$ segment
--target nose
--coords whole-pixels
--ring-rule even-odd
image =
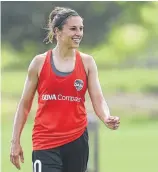
[[[78,36],[82,36],[83,35],[83,31],[79,30],[81,29],[76,29],[75,35]]]

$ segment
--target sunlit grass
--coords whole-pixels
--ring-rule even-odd
[[[131,172],[135,171],[138,172],[140,171],[147,172],[151,170],[156,172],[157,168],[157,164],[158,154],[156,153],[158,142],[158,123],[150,121],[138,124],[134,124],[124,117],[121,125],[119,131],[113,131],[109,130],[102,124],[100,125],[99,140],[99,147],[98,151],[99,157],[99,172],[109,172],[113,171],[122,172]],[[13,121],[8,119],[12,117],[9,113],[5,116],[3,116],[2,121],[2,172],[6,172],[10,171],[15,172],[17,171],[9,161],[10,143],[12,129],[12,125]],[[32,146],[31,141],[31,135],[33,124],[33,120],[30,116],[29,118],[23,132],[22,137],[21,143],[23,148],[25,158],[25,162],[22,166],[22,172],[27,172],[32,170],[31,161]],[[89,154],[94,157],[94,150],[90,149],[91,153]],[[93,139],[90,143],[91,149],[94,143]],[[91,158],[91,164],[95,162]]]
[[[99,73],[99,77],[103,92],[107,94],[121,92],[127,93],[154,92],[158,92],[158,70],[138,69],[128,69],[124,70],[100,70]],[[2,75],[2,94],[12,96],[21,94],[26,76],[27,75],[26,71],[15,71],[13,72],[3,72]]]
[[[120,172],[142,172],[157,171],[157,164],[158,154],[156,153],[158,142],[158,123],[150,119],[146,113],[137,114],[137,112],[132,112],[127,109],[123,109],[118,111],[112,109],[113,115],[117,115],[121,117],[121,125],[119,131],[113,131],[109,130],[102,124],[100,125],[99,134],[99,151],[98,149],[99,157],[99,172],[111,172],[115,171]],[[9,171],[14,172],[18,171],[11,164],[9,159],[10,143],[12,130],[13,118],[23,87],[26,75],[26,71],[16,71],[12,72],[8,72],[2,73],[2,171],[5,172]],[[124,70],[120,71],[114,70],[109,70],[99,71],[99,76],[102,87],[104,93],[108,94],[112,94],[120,91],[129,93],[132,92],[138,93],[146,91],[147,86],[153,88],[157,88],[158,84],[157,70],[144,70],[135,69],[131,70]],[[33,117],[35,114],[35,102],[34,104],[32,110],[26,125],[23,133],[21,142],[24,150],[25,162],[22,166],[22,172],[27,172],[32,170],[31,161],[31,152],[32,148],[31,141],[31,135],[33,124]],[[93,157],[94,155],[94,150],[91,150],[90,156]],[[90,147],[92,148],[94,142],[90,141]],[[90,158],[90,165],[94,164],[93,163],[92,158]]]

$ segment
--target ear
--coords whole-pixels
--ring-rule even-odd
[[[55,28],[54,29],[54,35],[57,35],[55,36],[60,35],[60,31],[57,27]]]
[[[57,34],[58,30],[58,28],[56,26],[53,30],[55,36]]]

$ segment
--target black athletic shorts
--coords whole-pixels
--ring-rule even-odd
[[[37,150],[32,152],[33,172],[86,172],[89,154],[88,135],[87,129],[86,129],[82,136],[76,140],[67,144],[64,145],[57,148],[50,149],[44,150]]]

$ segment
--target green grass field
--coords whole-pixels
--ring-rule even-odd
[[[142,92],[158,92],[158,70],[154,69],[153,70],[143,69],[134,69],[118,70],[114,69],[116,70],[100,70],[99,73],[99,77],[104,94],[105,93],[111,94],[118,92],[133,92],[137,93]],[[13,95],[17,95],[21,94],[26,75],[26,72],[22,71],[12,71],[10,72],[2,72],[2,94]],[[9,82],[10,84],[7,83]]]
[[[150,119],[150,116],[143,111],[144,115],[137,114],[137,112],[131,112],[127,110],[122,109],[122,113],[116,111],[115,115],[121,116],[121,123],[119,131],[114,131],[108,130],[101,122],[99,129],[99,146],[98,150],[99,156],[99,172],[158,172],[158,120],[154,119]],[[25,72],[7,72],[2,74],[2,117],[1,115],[2,123],[2,152],[1,156],[2,160],[2,172],[14,172],[18,171],[10,162],[9,156],[10,150],[10,143],[12,131],[13,118],[16,108],[18,102],[20,97],[24,82],[26,74]],[[149,70],[132,70],[118,71],[114,70],[112,71],[100,71],[100,77],[101,83],[104,93],[112,94],[117,91],[118,88],[124,90],[128,92],[133,92],[138,93],[143,90],[148,86],[155,88],[158,86],[157,70],[147,71]],[[33,124],[33,115],[35,112],[35,103],[22,135],[22,141],[21,141],[24,152],[25,162],[22,166],[21,172],[32,172],[31,151],[31,135]],[[95,156],[91,149],[90,166],[93,166],[93,162],[91,157]],[[90,142],[90,147],[93,147],[93,142],[94,141]],[[125,114],[130,114],[128,116],[124,115]],[[134,116],[130,115],[131,114],[135,114]]]
[[[158,156],[157,152],[158,148],[158,122],[144,120],[144,122],[138,123],[131,123],[130,121],[126,120],[122,117],[122,123],[118,131],[113,131],[109,130],[102,124],[100,125],[99,149],[98,151],[99,155],[99,172],[111,172],[115,171],[120,172],[150,172],[148,171],[156,172],[158,169],[158,162],[157,164]],[[2,117],[2,172],[15,172],[17,171],[10,162],[9,159],[10,143],[12,128],[12,118],[8,117]],[[21,172],[31,172],[31,139],[32,121],[30,117],[22,135],[22,145],[24,152],[25,162],[22,166]],[[90,142],[90,148],[92,144],[93,146],[93,142]],[[93,150],[91,150],[91,154],[93,155]],[[90,166],[92,166],[93,161],[92,160]]]

